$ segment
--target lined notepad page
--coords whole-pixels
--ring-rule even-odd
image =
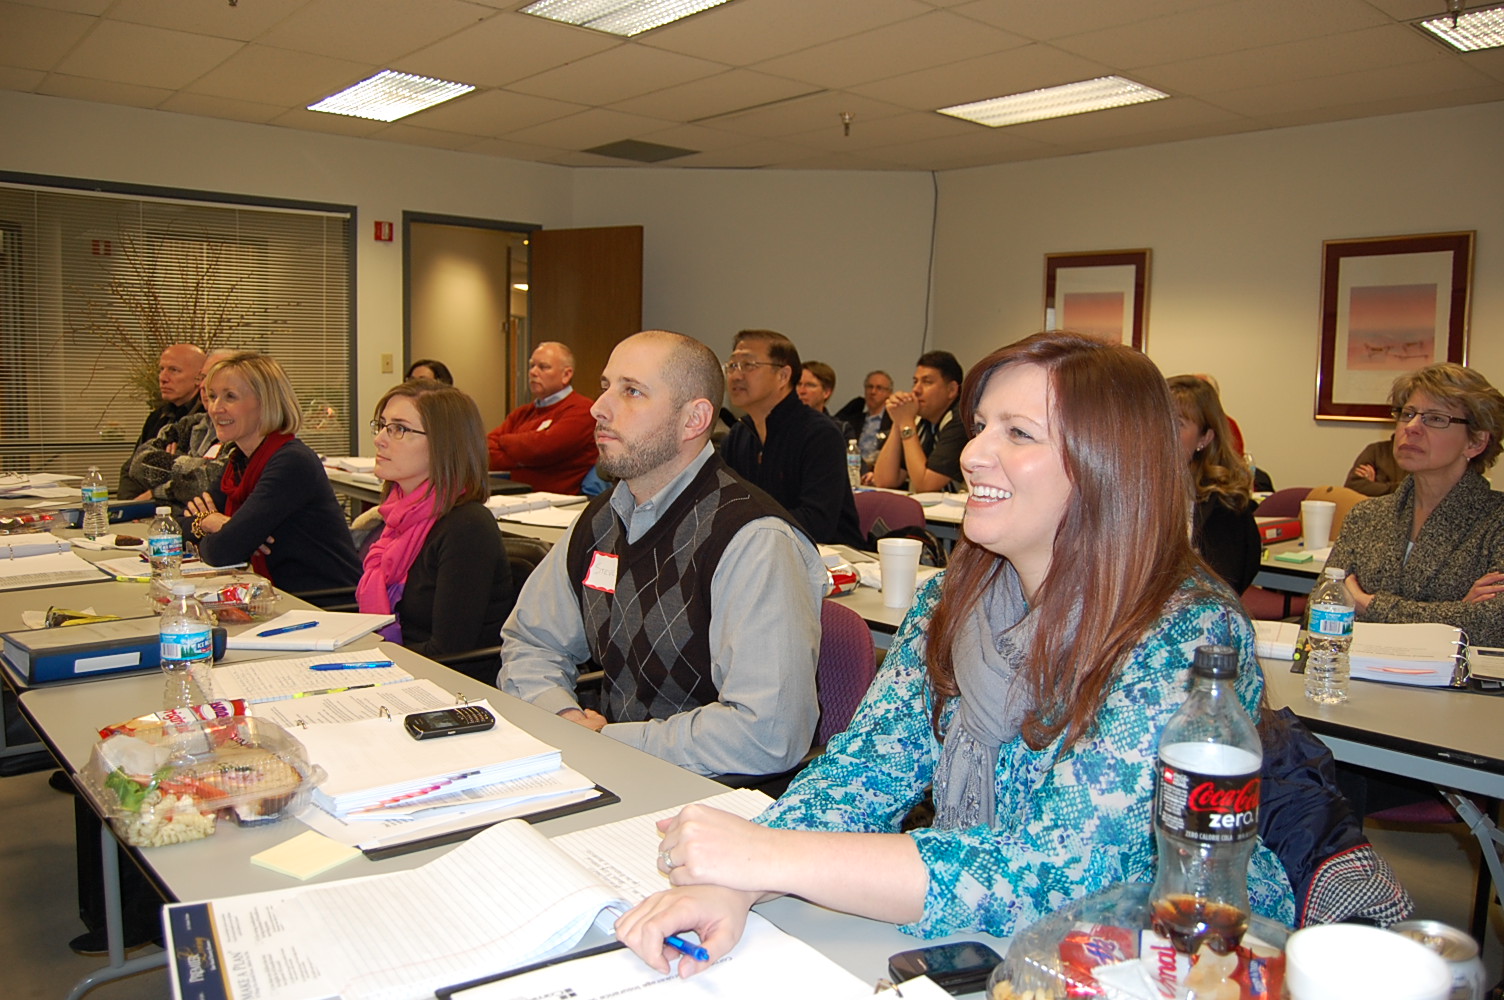
[[[211,673],[218,697],[225,699],[241,698],[250,703],[275,701],[309,694],[407,682],[414,679],[404,668],[392,665],[344,670],[317,671],[310,668],[318,663],[356,663],[377,661],[390,664],[390,657],[378,650],[363,650],[358,652],[328,653],[305,657],[269,659],[218,665]]]

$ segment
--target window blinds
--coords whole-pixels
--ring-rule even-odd
[[[0,183],[0,469],[80,474],[97,464],[112,487],[150,409],[156,405],[156,361],[164,346],[176,342],[262,351],[279,360],[297,392],[303,413],[302,439],[319,453],[353,453],[351,363],[352,339],[351,211],[209,203],[183,199]]]

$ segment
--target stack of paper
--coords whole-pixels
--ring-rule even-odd
[[[513,495],[493,495],[486,502],[487,508],[498,518],[530,511],[546,509],[552,506],[566,506],[585,503],[589,498],[579,495],[569,495],[545,492],[533,492]]]
[[[1356,622],[1349,657],[1351,676],[1360,679],[1424,686],[1447,686],[1453,683],[1461,650],[1465,643],[1461,630],[1453,626],[1437,623],[1390,623]],[[1301,626],[1287,622],[1255,621],[1257,655],[1274,659],[1293,659]]]
[[[269,621],[252,626],[228,638],[227,649],[301,651],[334,650],[395,621],[393,614],[367,614],[306,610],[288,612]]]
[[[260,660],[223,664],[213,669],[213,681],[219,697],[226,699],[243,699],[251,705],[413,681],[413,676],[376,649],[356,653],[332,654],[302,658]]]
[[[350,456],[334,457],[325,456],[322,463],[327,467],[343,471],[355,473],[372,473],[374,469],[375,457]]]
[[[324,768],[329,777],[314,792],[315,805],[342,819],[357,811],[379,808],[410,809],[440,795],[447,795],[474,787],[524,778],[557,770],[562,762],[560,752],[499,717],[491,730],[449,738],[414,740],[406,732],[401,718],[379,718],[340,725],[311,727],[298,734],[312,760]]]
[[[13,559],[46,554],[71,551],[72,544],[69,540],[50,534],[39,533],[6,536],[0,539],[0,559]]]

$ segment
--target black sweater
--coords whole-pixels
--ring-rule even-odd
[[[862,547],[858,518],[846,467],[846,444],[843,434],[829,417],[803,404],[792,391],[767,414],[767,442],[760,441],[751,416],[745,416],[734,426],[721,447],[722,457],[732,470],[770,495],[789,512],[815,542]]]
[[[428,656],[437,657],[499,644],[501,626],[510,613],[515,599],[509,564],[495,518],[479,501],[459,505],[435,522],[411,568],[396,612],[401,623],[404,647]]]
[[[294,438],[272,455],[250,495],[221,530],[200,539],[190,533],[191,518],[181,518],[186,539],[197,541],[202,558],[214,566],[248,562],[259,546],[271,539],[267,565],[273,585],[292,594],[330,588],[353,587],[361,572],[349,528],[318,456],[302,442]],[[244,468],[246,458],[236,450],[230,460]],[[217,487],[213,492],[218,507],[223,511],[224,497]]]
[[[1236,594],[1241,594],[1252,582],[1260,569],[1261,543],[1251,504],[1236,512],[1215,494],[1196,503],[1193,540],[1196,550]]]

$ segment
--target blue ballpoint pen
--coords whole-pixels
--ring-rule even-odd
[[[698,961],[704,962],[709,960],[709,952],[701,946],[688,941],[676,935],[670,935],[665,938],[666,945],[681,953]]]
[[[376,660],[372,661],[337,663],[323,663],[310,665],[310,669],[316,671],[323,671],[346,670],[389,667],[395,664],[390,660]]]
[[[262,631],[255,633],[256,637],[268,637],[307,629],[315,627],[319,625],[319,621],[309,621],[306,622]]]

